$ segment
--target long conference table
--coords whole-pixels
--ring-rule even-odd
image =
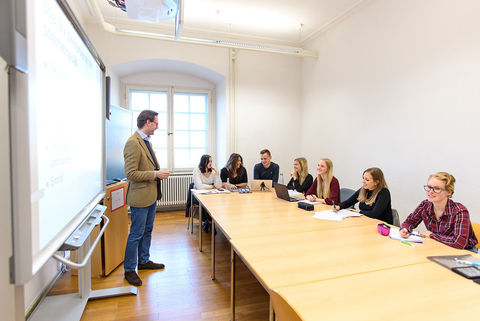
[[[378,234],[376,226],[380,221],[363,216],[347,218],[339,222],[312,218],[313,212],[299,209],[296,203],[278,199],[272,192],[256,192],[248,194],[194,194],[197,199],[203,207],[212,217],[213,226],[221,230],[231,244],[231,320],[235,321],[235,258],[239,257],[268,292],[275,291],[304,320],[365,320],[388,319],[397,320],[421,316],[427,319],[448,320],[480,317],[480,285],[468,280],[429,260],[426,256],[457,255],[479,255],[463,250],[457,250],[430,239],[424,239],[422,244],[411,246]],[[212,232],[212,243],[212,279],[215,279],[215,238]],[[331,206],[315,205],[315,211],[330,210]],[[199,247],[202,251],[202,231],[199,227]],[[270,319],[274,318],[271,308]]]

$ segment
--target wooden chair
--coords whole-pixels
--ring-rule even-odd
[[[302,321],[301,317],[297,313],[284,299],[279,293],[274,290],[270,290],[270,300],[273,308],[274,316],[274,321]]]
[[[479,239],[479,243],[476,244],[476,248],[480,248],[480,223],[477,223],[471,222],[473,230],[474,233],[477,239],[478,241]]]

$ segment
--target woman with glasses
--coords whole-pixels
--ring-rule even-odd
[[[370,168],[364,171],[362,178],[363,187],[358,190],[348,199],[340,203],[339,206],[334,206],[334,211],[339,211],[337,210],[347,208],[359,202],[360,213],[369,217],[381,220],[392,225],[393,222],[390,193],[382,172],[380,168],[375,168]]]
[[[478,242],[473,232],[468,211],[462,204],[451,200],[454,190],[455,179],[451,174],[444,172],[439,172],[429,176],[428,185],[423,186],[426,192],[427,199],[421,202],[419,206],[409,215],[401,227],[400,235],[405,238],[423,221],[428,231],[418,233],[424,237],[428,237],[455,248],[475,250],[475,246]]]

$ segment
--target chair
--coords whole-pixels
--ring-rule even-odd
[[[392,208],[393,225],[397,227],[400,227],[400,223],[398,211],[397,210]]]
[[[348,188],[341,188],[340,191],[340,201],[342,202],[346,200],[352,196],[355,192],[355,190]],[[350,207],[350,208],[354,208],[354,205]]]
[[[297,313],[285,300],[279,293],[274,290],[270,290],[270,300],[273,308],[274,314],[274,321],[302,321],[301,317]]]
[[[191,233],[193,233],[193,218],[195,214],[195,212],[198,213],[198,209],[199,205],[198,201],[193,199],[191,191],[194,187],[194,182],[193,182],[189,184],[189,185],[187,193],[186,208],[186,212],[185,216],[188,218],[187,223],[187,230],[191,227]]]
[[[478,241],[480,238],[480,223],[477,223],[471,222],[473,230],[474,233]],[[480,242],[476,244],[476,248],[480,248]]]

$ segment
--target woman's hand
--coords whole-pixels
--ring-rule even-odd
[[[403,229],[400,229],[399,233],[402,238],[407,238],[411,235],[410,234],[406,228],[401,228]]]
[[[294,170],[294,172],[290,172],[290,176],[295,180],[297,180],[297,174]]]
[[[424,232],[419,232],[419,235],[426,238],[430,238],[430,237],[432,233],[431,231],[428,231]]]
[[[334,212],[338,212],[340,210],[340,206],[338,205],[334,205],[333,204],[332,209]]]
[[[308,196],[307,194],[306,199],[311,202],[315,202],[317,198],[316,197],[315,195],[311,194],[309,195]]]
[[[219,172],[217,168],[212,166],[212,170],[214,171],[217,176],[219,176]]]

